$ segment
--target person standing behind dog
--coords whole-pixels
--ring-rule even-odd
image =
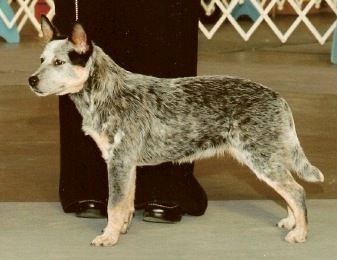
[[[73,24],[77,18],[83,24],[92,40],[99,46],[119,65],[132,72],[167,78],[196,75],[199,2],[194,0],[129,0],[125,1],[115,0],[55,0],[56,15],[53,22],[63,34],[69,35]],[[107,172],[105,163],[95,143],[81,131],[81,118],[74,105],[67,96],[61,96],[59,100],[61,148],[60,197],[64,212],[75,212],[80,217],[105,217],[108,194]],[[171,163],[166,163],[158,166],[137,168],[137,186],[135,204],[136,208],[144,208],[144,220],[158,222],[175,222],[180,220],[183,213],[198,216],[204,214],[207,207],[207,197],[204,191],[193,175],[193,164],[175,165]],[[160,209],[160,215],[156,209]]]

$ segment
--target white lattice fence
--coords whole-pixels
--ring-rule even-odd
[[[280,40],[281,42],[285,43],[302,21],[306,25],[307,29],[311,32],[320,44],[324,44],[329,36],[333,33],[333,31],[336,26],[336,19],[333,20],[325,32],[320,32],[309,18],[309,11],[315,8],[319,8],[321,4],[322,0],[307,0],[305,6],[303,0],[223,0],[212,0],[208,2],[201,0],[201,4],[204,9],[206,14],[211,14],[217,6],[221,12],[219,19],[209,29],[201,22],[199,22],[199,28],[208,39],[212,39],[212,38],[223,24],[227,20],[245,41],[248,41],[253,34],[264,21],[271,29]],[[232,14],[235,7],[245,2],[243,1],[250,1],[251,3],[259,14],[258,18],[253,23],[249,29],[245,31],[239,23],[234,19]],[[286,31],[282,31],[271,16],[272,10],[274,8],[281,10],[287,1],[296,14],[296,19],[294,20]],[[329,7],[333,15],[337,19],[337,0],[325,0],[325,2]]]
[[[336,26],[336,20],[335,18],[325,32],[320,32],[308,17],[309,11],[313,8],[319,8],[321,4],[322,0],[312,0],[306,1],[306,5],[304,5],[304,0],[201,0],[201,4],[205,10],[206,13],[211,13],[217,6],[220,10],[221,14],[218,20],[209,28],[199,21],[199,27],[202,32],[208,39],[212,38],[223,24],[228,21],[245,41],[248,41],[254,33],[263,22],[267,23],[270,28],[280,40],[281,42],[285,43],[302,21],[306,25],[307,29],[311,32],[320,44],[324,44],[333,31]],[[18,7],[13,18],[9,19],[0,9],[0,19],[2,19],[8,28],[12,28],[16,23],[20,32],[22,28],[29,20],[33,24],[34,28],[41,34],[40,29],[40,25],[34,15],[34,8],[38,0],[15,0],[19,7]],[[232,13],[235,7],[245,2],[243,1],[250,1],[260,15],[252,24],[250,28],[246,30],[233,18]],[[282,8],[287,1],[289,4],[296,13],[296,18],[285,32],[281,30],[270,14],[273,8],[283,9]],[[324,0],[325,2],[330,8],[333,14],[337,17],[337,0]],[[54,0],[46,0],[46,3],[50,6],[50,10],[47,15],[50,19],[54,16]],[[12,0],[8,0],[9,4],[12,4]],[[1,1],[7,1],[7,0],[0,0]]]
[[[16,0],[16,5],[18,5],[18,7],[13,18],[11,19],[10,20],[0,8],[0,19],[2,19],[7,27],[11,28],[15,25],[17,25],[18,31],[20,32],[24,25],[29,21],[33,24],[34,27],[41,36],[41,33],[40,24],[38,21],[35,17],[34,13],[34,9],[36,4],[38,0]],[[54,1],[52,0],[46,0],[46,2],[50,8],[50,9],[47,15],[50,19],[54,16],[55,12]],[[0,0],[1,1],[7,1],[10,6],[13,4],[11,0]]]

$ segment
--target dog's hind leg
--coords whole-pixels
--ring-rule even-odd
[[[295,226],[295,218],[294,214],[292,210],[289,206],[287,206],[288,216],[285,218],[278,222],[277,226],[281,228],[284,228],[288,230],[292,230]]]
[[[278,151],[276,146],[272,149],[266,148],[266,146],[260,147],[256,145],[254,150],[248,151],[234,148],[230,150],[231,154],[239,160],[247,165],[255,173],[257,177],[265,182],[284,198],[288,205],[288,217],[279,222],[278,226],[290,229],[295,228],[289,232],[285,239],[290,243],[305,242],[307,233],[307,211],[305,201],[305,192],[302,186],[299,185],[294,179],[290,172],[286,167],[285,158],[281,155],[285,154],[281,151]]]
[[[307,231],[307,210],[305,200],[305,192],[302,186],[301,186],[291,177],[291,181],[284,183],[269,184],[287,201],[288,205],[288,217],[281,220],[278,224],[278,226],[284,227],[287,229],[295,228],[289,232],[285,238],[287,242],[294,243],[300,243],[306,241]]]
[[[132,169],[127,169],[130,167],[123,167],[118,163],[113,163],[108,167],[109,177],[109,190],[108,213],[108,222],[106,227],[102,235],[98,236],[92,241],[92,245],[99,246],[112,246],[117,243],[119,237],[121,233],[126,233],[131,223],[133,217],[134,211],[135,182],[136,174],[135,166],[130,168]]]
[[[271,175],[267,174],[259,175],[259,178],[263,180],[284,198],[288,205],[288,214],[287,218],[281,220],[278,224],[279,227],[283,227],[287,229],[295,228],[289,232],[285,238],[287,242],[294,243],[300,243],[306,241],[307,231],[307,210],[305,200],[305,192],[302,186],[298,184],[287,170],[279,171],[281,169],[278,169],[278,172],[271,173]]]

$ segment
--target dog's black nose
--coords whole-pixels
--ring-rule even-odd
[[[37,76],[30,76],[28,80],[31,87],[36,87],[38,84],[39,80]]]

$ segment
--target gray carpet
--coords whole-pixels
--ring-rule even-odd
[[[288,244],[284,240],[287,231],[278,228],[274,225],[287,214],[282,201],[280,206],[277,202],[267,200],[263,201],[249,200],[251,201],[211,201],[205,215],[201,217],[184,216],[181,223],[175,224],[159,224],[142,222],[142,212],[138,211],[128,234],[122,235],[117,245],[109,248],[97,248],[90,245],[90,241],[103,229],[107,221],[103,219],[85,219],[77,218],[72,214],[63,214],[59,203],[0,203],[0,219],[1,223],[0,242],[0,259],[308,259],[336,259],[337,255],[336,237],[337,231],[336,219],[337,215],[337,200],[308,200],[309,218],[309,236],[307,242],[302,244]]]

